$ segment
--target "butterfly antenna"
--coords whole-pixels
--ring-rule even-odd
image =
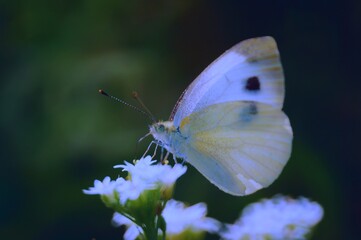
[[[111,95],[104,91],[104,90],[101,89],[97,91],[99,92],[99,93],[117,102],[119,102],[139,112],[145,115],[149,118],[154,122],[155,122],[153,115],[149,114],[149,113],[142,110],[137,107],[130,104],[126,102],[125,101]]]
[[[150,111],[145,105],[139,96],[139,94],[135,91],[133,91],[132,94],[133,98],[138,101],[138,102],[146,112],[150,118],[151,118],[154,123],[157,121],[153,114]]]

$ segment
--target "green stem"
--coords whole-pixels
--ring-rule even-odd
[[[147,224],[146,225],[146,226],[142,228],[144,232],[144,234],[147,240],[157,240],[158,238],[158,230],[155,223],[154,225],[154,223],[155,222],[151,222]]]
[[[144,230],[145,232],[144,233],[146,240],[156,240],[156,238],[154,238],[152,231],[148,231]]]

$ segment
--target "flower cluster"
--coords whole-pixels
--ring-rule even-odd
[[[168,165],[158,164],[149,156],[136,161],[132,164],[126,161],[124,165],[118,165],[114,168],[120,168],[128,173],[127,179],[119,178],[111,181],[110,177],[105,177],[103,181],[95,180],[94,187],[90,187],[89,190],[82,190],[86,194],[99,194],[105,205],[115,210],[113,218],[113,222],[116,226],[125,225],[129,227],[123,238],[129,240],[136,239],[138,235],[142,235],[149,239],[156,239],[158,235],[178,236],[187,232],[188,235],[197,234],[207,231],[212,232],[217,232],[220,227],[220,223],[214,219],[206,217],[207,210],[205,204],[200,203],[187,208],[183,203],[171,199],[175,181],[186,172],[187,167],[180,164],[176,164],[172,167]]]
[[[306,239],[306,235],[310,232],[312,227],[316,225],[323,217],[323,209],[318,203],[312,202],[306,198],[292,199],[288,197],[281,196],[277,196],[271,199],[265,199],[259,202],[251,204],[244,209],[239,219],[232,225],[227,225],[226,230],[221,234],[224,239],[231,240],[240,240],[244,239],[251,240],[276,239]]]
[[[166,234],[168,239],[184,239],[182,238],[190,239],[193,237],[197,240],[197,236],[205,231],[212,233],[215,233],[219,231],[221,226],[220,222],[212,218],[206,217],[207,211],[207,206],[203,203],[199,203],[189,207],[186,207],[184,203],[171,199],[166,204],[163,210],[162,215],[166,223]],[[137,225],[121,214],[116,212],[113,216],[112,222],[116,226],[126,225],[127,227],[124,237],[125,240],[134,240],[142,233],[142,229]]]
[[[94,183],[94,187],[92,187],[88,190],[82,190],[86,194],[98,194],[105,196],[109,199],[119,197],[121,204],[125,204],[129,200],[133,200],[138,199],[141,194],[146,190],[150,190],[163,187],[171,189],[177,179],[186,172],[187,168],[180,164],[176,164],[172,167],[168,165],[157,164],[153,165],[156,161],[149,156],[148,156],[137,161],[133,164],[127,162],[123,165],[117,165],[113,168],[120,168],[124,171],[128,171],[128,180],[121,178],[114,180],[110,180],[110,177],[105,177],[103,181],[95,180]]]
[[[203,239],[205,232],[216,233],[220,235],[222,239],[229,240],[304,239],[309,235],[312,229],[323,217],[323,210],[320,205],[305,198],[294,199],[283,196],[277,196],[271,199],[266,199],[251,204],[244,209],[239,219],[233,224],[223,224],[212,218],[207,217],[207,208],[205,203],[199,203],[188,207],[183,203],[172,199],[173,186],[177,179],[186,172],[187,167],[179,163],[173,166],[157,163],[148,156],[132,163],[126,162],[122,165],[114,166],[128,173],[127,177],[114,180],[106,176],[103,181],[95,180],[94,186],[82,191],[86,194],[99,194],[105,205],[115,211],[112,221],[115,226],[125,225],[127,229],[123,238],[127,240],[144,239],[176,239]]]

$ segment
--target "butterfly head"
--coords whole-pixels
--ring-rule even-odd
[[[150,131],[150,132],[156,140],[164,144],[168,144],[169,142],[171,133],[176,131],[176,129],[173,123],[173,121],[161,121],[154,123],[149,127]]]
[[[174,131],[175,131],[175,129],[174,125],[172,121],[161,121],[154,123],[149,127],[150,129],[150,133],[158,140],[160,140],[161,136],[166,135]]]

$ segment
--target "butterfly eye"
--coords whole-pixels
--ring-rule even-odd
[[[160,132],[164,132],[165,130],[165,126],[163,124],[159,124],[158,127],[158,131]]]

